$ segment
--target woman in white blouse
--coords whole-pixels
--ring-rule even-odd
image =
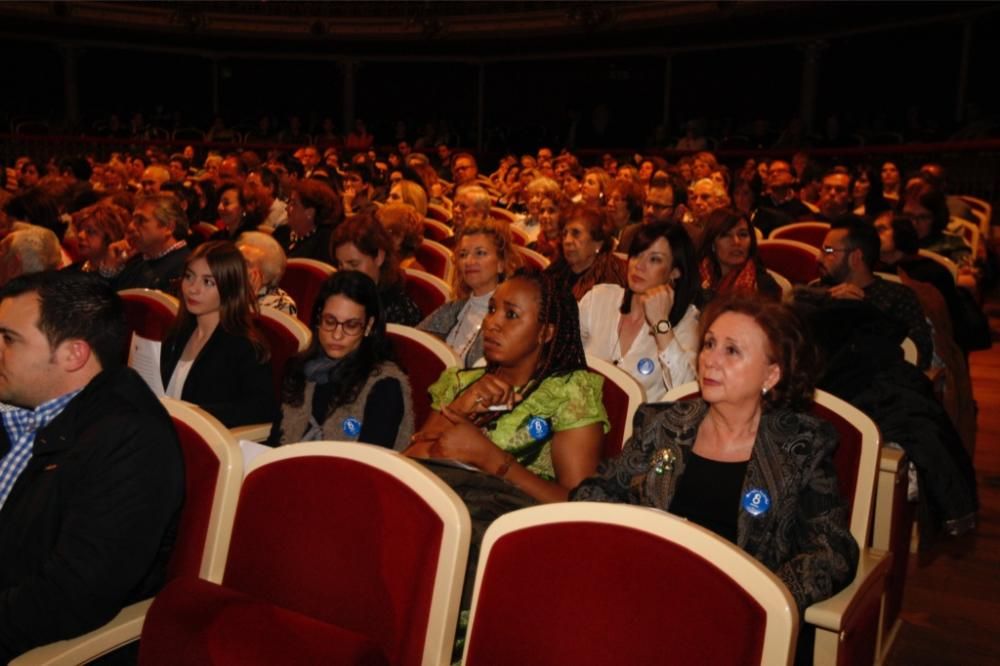
[[[659,402],[669,389],[696,379],[699,311],[693,302],[698,292],[698,275],[695,251],[689,236],[681,225],[668,223],[642,226],[636,233],[629,249],[627,288],[612,284],[597,284],[579,302],[581,334],[587,353],[613,363],[633,376],[644,388],[647,402]]]
[[[453,255],[456,269],[453,278],[453,291],[455,299],[438,308],[419,324],[418,328],[429,332],[443,339],[456,353],[465,367],[472,367],[483,358],[483,343],[480,328],[486,314],[489,300],[499,284],[522,264],[521,256],[514,248],[509,227],[506,222],[488,218],[465,225],[456,237]]]

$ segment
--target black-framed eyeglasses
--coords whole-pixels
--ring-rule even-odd
[[[335,333],[338,327],[342,328],[344,334],[351,337],[358,336],[363,330],[365,325],[364,321],[357,319],[352,319],[345,321],[341,321],[331,315],[323,315],[320,319],[319,328],[326,332]]]
[[[820,249],[823,254],[828,255],[832,255],[838,252],[848,252],[854,249],[849,247],[840,248],[836,248],[824,245]]]

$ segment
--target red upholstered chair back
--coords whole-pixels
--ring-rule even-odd
[[[216,233],[220,230],[217,226],[208,222],[200,222],[191,226],[191,230],[194,235],[198,237],[201,242],[207,241]]]
[[[177,299],[161,291],[146,289],[127,289],[118,292],[123,302],[124,312],[129,332],[151,340],[163,341],[176,318],[179,306]]]
[[[416,259],[426,268],[427,272],[445,281],[449,281],[453,270],[452,253],[447,247],[433,240],[425,238],[415,252]]]
[[[441,243],[446,241],[453,236],[453,230],[446,224],[446,220],[440,220],[431,216],[428,210],[428,217],[423,218],[423,223],[424,237]]]
[[[736,547],[704,529],[660,511],[631,506],[578,502],[534,507],[501,516],[486,532],[478,565],[465,658],[466,666],[489,664],[787,664],[791,657],[797,617],[790,595],[776,577]]]
[[[806,221],[793,223],[776,228],[770,233],[769,238],[773,240],[779,239],[797,241],[811,246],[820,249],[830,228],[830,223],[816,221],[812,222]]]
[[[123,358],[127,360],[130,356],[133,334],[151,340],[162,342],[166,337],[176,318],[179,306],[177,299],[161,291],[146,289],[126,289],[118,292],[121,298],[128,331],[126,337],[126,347],[123,351]]]
[[[397,362],[407,375],[410,382],[415,423],[418,428],[425,423],[431,412],[431,405],[428,389],[441,375],[446,368],[460,366],[461,362],[451,349],[441,340],[430,334],[413,328],[395,324],[387,324],[387,333],[392,342]]]
[[[515,248],[521,256],[526,267],[543,272],[549,266],[550,262],[545,256],[531,249],[517,245]]]
[[[179,522],[177,538],[167,571],[167,580],[182,576],[196,576],[215,582],[221,581],[229,539],[229,535],[243,472],[239,446],[225,427],[207,412],[191,404],[163,397],[163,402],[171,416],[180,443],[185,465],[185,499]]]
[[[784,276],[794,284],[805,284],[819,277],[818,269],[820,250],[807,244],[788,240],[766,240],[758,243],[758,254],[766,267]]]
[[[439,278],[423,271],[412,269],[404,269],[405,275],[404,290],[416,304],[425,318],[451,298],[451,289],[448,284]]]
[[[439,222],[445,223],[449,222],[451,217],[448,212],[444,207],[434,204],[428,204],[427,216],[432,219]]]
[[[299,320],[273,308],[263,307],[255,319],[256,323],[267,340],[271,356],[270,361],[274,389],[276,398],[280,405],[281,388],[287,364],[291,358],[308,347],[311,340],[311,330]]]
[[[872,509],[880,445],[880,435],[873,421],[850,404],[822,390],[817,390],[811,411],[814,416],[829,421],[839,433],[839,443],[834,458],[839,488],[851,515],[850,528],[859,545],[865,548],[870,542]],[[696,381],[672,389],[665,397],[665,401],[692,399],[701,395]]]
[[[295,258],[288,260],[286,270],[278,285],[287,292],[295,302],[297,307],[297,316],[307,327],[311,327],[314,306],[320,287],[325,279],[334,273],[336,269],[331,265],[311,259]]]
[[[469,536],[469,516],[460,499],[438,479],[409,459],[378,447],[345,442],[314,442],[288,446],[261,454],[250,467],[242,485],[223,586],[277,606],[362,634],[378,643],[392,664],[444,663],[451,648]],[[433,642],[440,653],[428,659],[424,646]]]
[[[617,456],[632,433],[632,420],[636,410],[645,400],[644,390],[629,374],[604,360],[588,355],[587,362],[590,370],[603,376],[605,380],[602,389],[602,400],[612,427],[604,438],[604,447],[603,454],[606,459]]]

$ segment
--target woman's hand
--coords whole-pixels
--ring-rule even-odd
[[[114,242],[108,245],[108,250],[106,256],[108,263],[107,268],[116,268],[123,265],[135,254],[135,250],[129,243],[127,239],[124,239]]]
[[[501,406],[509,410],[521,399],[520,395],[515,393],[513,387],[502,379],[490,374],[485,374],[459,395],[448,407],[453,412],[465,418],[471,418],[489,411],[490,406]]]
[[[449,407],[445,407],[441,413],[452,425],[442,429],[421,431],[413,436],[412,443],[405,453],[413,457],[440,458],[455,460],[471,465],[489,473],[503,465],[504,453],[483,434],[481,430],[466,418]]]
[[[649,290],[639,296],[639,302],[642,308],[646,321],[652,328],[660,321],[668,318],[674,302],[674,289],[669,285],[660,285]]]

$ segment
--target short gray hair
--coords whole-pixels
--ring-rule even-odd
[[[24,225],[7,235],[4,242],[10,255],[18,259],[21,269],[20,274],[28,274],[59,269],[62,264],[62,255],[60,243],[55,233],[46,228],[34,225]]]
[[[475,184],[467,184],[459,187],[456,191],[456,196],[466,194],[469,196],[472,206],[480,211],[485,215],[489,214],[492,203],[490,196],[484,188]]]
[[[147,205],[152,206],[152,216],[161,225],[172,229],[172,235],[177,240],[185,239],[188,235],[189,225],[187,216],[178,198],[171,193],[161,193],[142,197],[136,202],[136,207]]]
[[[285,272],[287,264],[287,258],[279,243],[268,234],[257,231],[249,231],[241,234],[237,240],[237,246],[242,250],[243,245],[261,251],[259,266],[265,286],[276,286]]]

